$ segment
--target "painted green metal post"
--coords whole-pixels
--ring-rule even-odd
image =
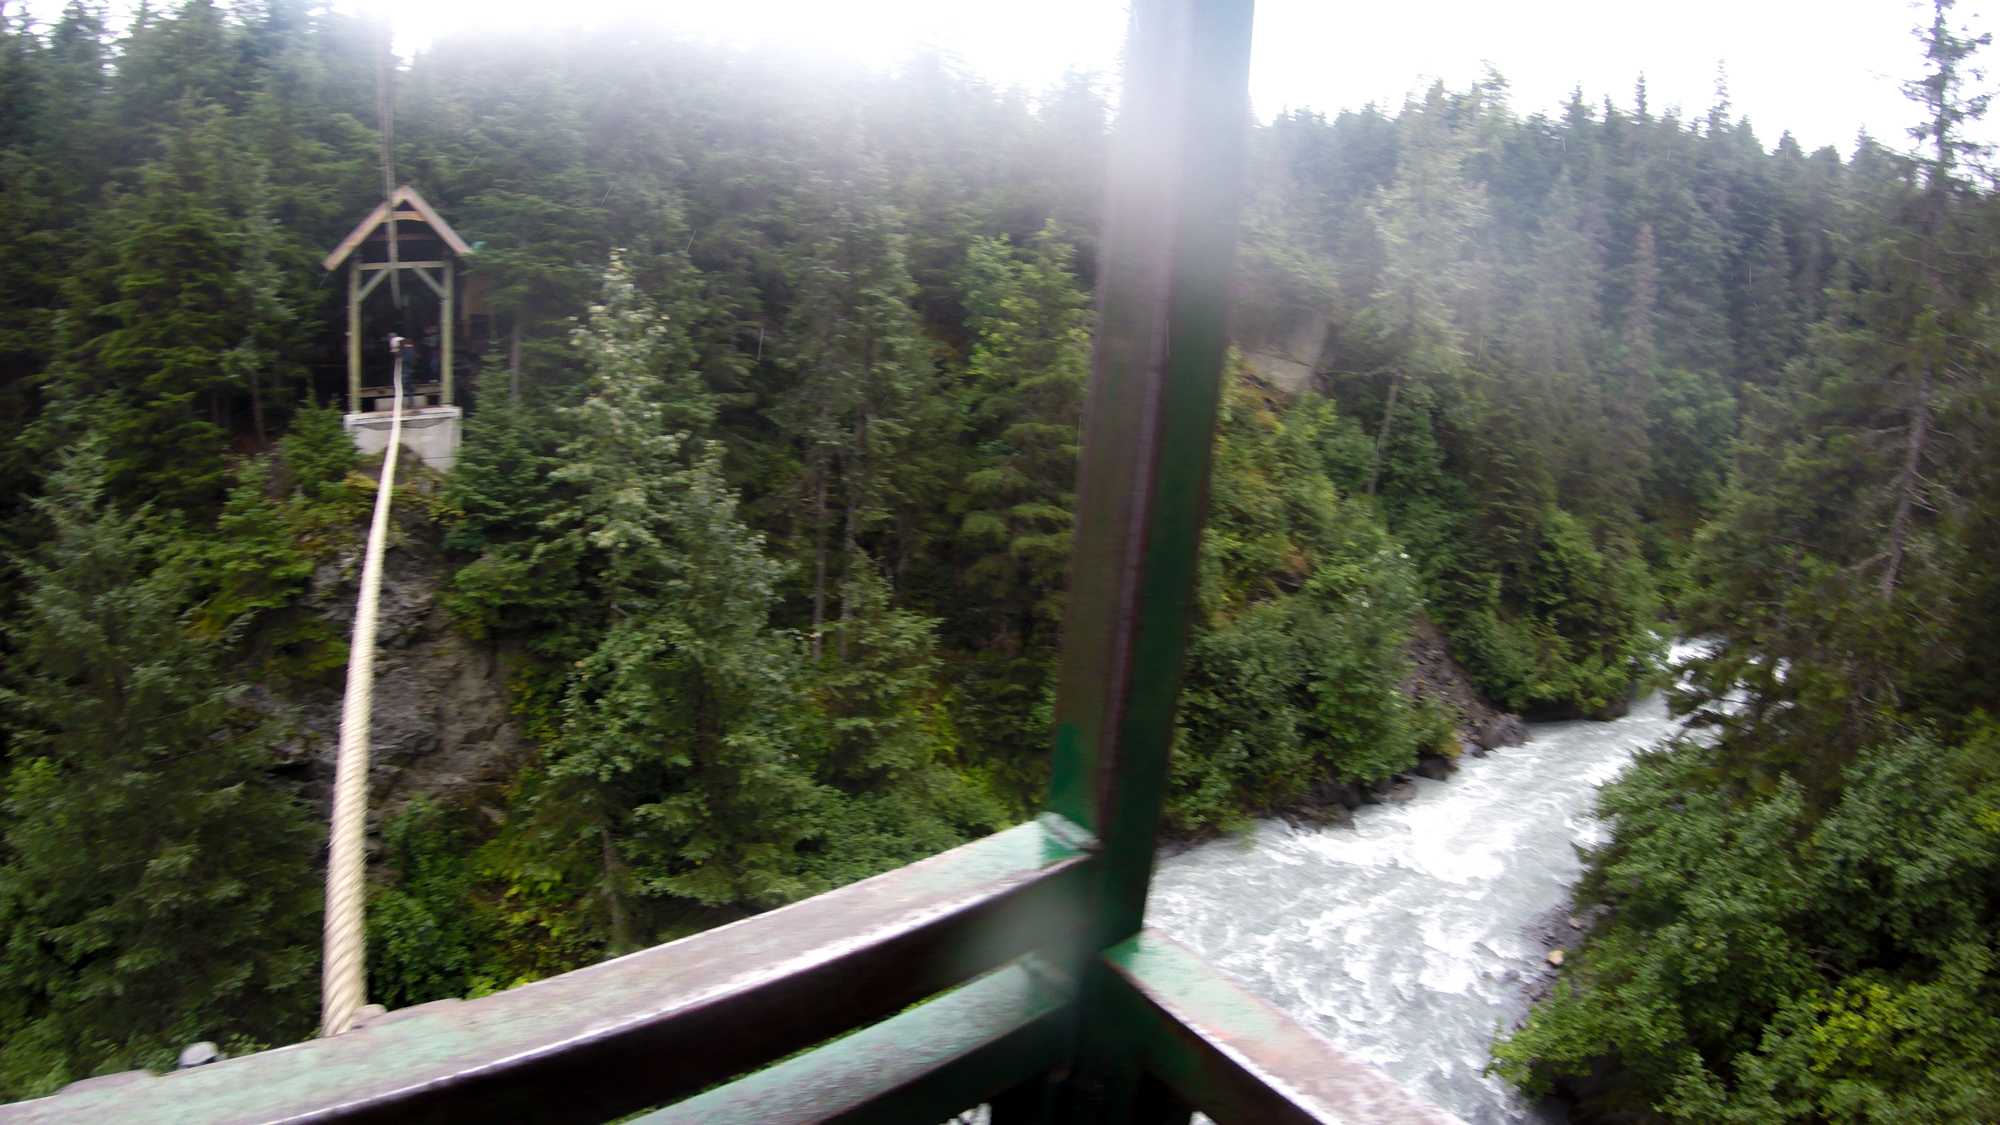
[[[1093,953],[1134,935],[1142,925],[1171,741],[1174,705],[1189,628],[1226,336],[1225,314],[1249,110],[1246,96],[1253,0],[1134,0],[1120,114],[1114,134],[1093,365],[1083,430],[1083,456],[1054,735],[1054,760],[1048,809],[1090,830],[1102,848],[1089,945]],[[1128,1121],[1139,1072],[1127,1038],[1102,1024],[1113,1008],[1092,1001],[1094,970],[1080,966],[1085,984],[1075,1070],[1059,1100],[1066,1121]]]

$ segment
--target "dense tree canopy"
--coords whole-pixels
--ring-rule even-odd
[[[1996,413],[2000,401],[1990,309],[1996,272],[1994,194],[1976,179],[1962,128],[1986,109],[1967,60],[1988,41],[1960,30],[1942,1],[1920,33],[1931,68],[1907,88],[1924,112],[1913,155],[1865,146],[1848,170],[1830,264],[1794,360],[1738,393],[1743,420],[1729,479],[1691,548],[1681,625],[1707,642],[1676,702],[1697,724],[1689,739],[1647,757],[1603,797],[1614,838],[1595,858],[1583,894],[1612,909],[1553,996],[1501,1050],[1501,1068],[1531,1088],[1566,1087],[1601,1120],[1753,1123],[1989,1121],[1999,1084],[2000,754],[1991,717],[2000,706],[1992,669]]]
[[[1461,749],[1455,716],[1406,687],[1412,626],[1434,621],[1485,694],[1531,717],[1614,715],[1652,682],[1674,629],[1714,638],[1687,690],[1718,737],[1649,759],[1606,801],[1621,825],[1588,890],[1618,908],[1566,991],[1505,1051],[1525,1083],[1618,1074],[1602,1112],[1684,1120],[1846,1120],[1967,1104],[1991,1083],[1994,610],[1990,284],[1994,208],[1959,129],[1984,106],[1962,87],[1971,48],[1939,9],[1918,155],[1863,137],[1850,155],[1764,140],[1722,102],[1699,118],[1575,95],[1555,115],[1518,113],[1500,76],[1336,115],[1291,111],[1253,130],[1229,369],[1166,828],[1197,836],[1294,803],[1327,782],[1372,784]],[[395,164],[478,250],[464,264],[485,329],[453,377],[471,404],[458,467],[398,503],[438,536],[452,627],[503,655],[529,760],[476,810],[422,798],[380,827],[369,938],[376,998],[396,1005],[502,988],[885,870],[1019,820],[1038,802],[1067,568],[1109,107],[1094,75],[1025,93],[921,56],[888,73],[693,43],[649,27],[445,37],[394,74]],[[46,27],[0,15],[0,619],[6,624],[0,867],[0,1096],[31,1096],[93,1073],[159,1061],[185,1040],[279,1043],[310,1025],[317,884],[311,765],[272,752],[293,703],[328,690],[345,658],[340,625],[305,604],[307,577],[351,551],[374,487],[339,426],[344,316],[317,257],[378,200],[375,27],[300,0],[148,9],[117,35],[81,0]],[[1935,826],[1886,844],[1889,823]]]

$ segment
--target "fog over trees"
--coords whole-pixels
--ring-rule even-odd
[[[1999,200],[1965,125],[1983,114],[1975,39],[1943,0],[1925,18],[1918,133],[1811,151],[1717,103],[1698,118],[1580,91],[1553,116],[1512,109],[1503,76],[1342,113],[1288,112],[1253,129],[1210,513],[1163,831],[1191,839],[1460,754],[1468,716],[1409,683],[1412,631],[1436,627],[1484,697],[1527,718],[1606,717],[1660,684],[1668,637],[1706,642],[1675,703],[1698,722],[1687,742],[1648,753],[1602,799],[1614,825],[1579,893],[1609,910],[1496,1065],[1529,1090],[1563,1089],[1589,1121],[1986,1122],[2000,1093],[2000,629]],[[395,166],[475,247],[460,387],[469,405],[458,466],[397,485],[399,533],[439,553],[451,629],[494,654],[527,754],[475,800],[424,794],[379,823],[370,902],[371,997],[392,1007],[507,988],[829,889],[1019,822],[1039,804],[1058,649],[1111,104],[1097,75],[1021,92],[921,55],[886,73],[618,28],[446,36],[395,74]],[[314,591],[352,562],[376,485],[343,431],[345,293],[319,260],[381,197],[375,90],[380,28],[299,0],[145,9],[120,33],[80,0],[48,27],[0,15],[0,1097],[34,1097],[86,1076],[170,1062],[199,1038],[239,1051],[303,1039],[316,1020],[324,765],[285,751],[305,706],[339,691],[347,629]]]

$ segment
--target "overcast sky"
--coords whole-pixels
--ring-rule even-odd
[[[1714,98],[1720,66],[1736,113],[1749,116],[1768,147],[1787,129],[1810,147],[1832,143],[1847,152],[1861,128],[1900,146],[1914,115],[1898,84],[1920,72],[1922,56],[1909,30],[1927,11],[1908,0],[1681,0],[1638,4],[1616,0],[1360,0],[1259,0],[1252,77],[1253,102],[1261,117],[1301,106],[1330,112],[1374,102],[1392,106],[1433,77],[1462,88],[1490,63],[1512,83],[1515,107],[1525,113],[1555,107],[1579,84],[1594,101],[1607,94],[1629,106],[1636,77],[1644,73],[1655,110],[1677,104],[1690,116],[1704,115]],[[748,44],[770,40],[890,65],[916,48],[942,48],[997,81],[1040,89],[1072,67],[1115,74],[1126,0],[560,0],[399,0],[393,7],[400,49],[406,54],[451,31],[479,24],[595,23],[640,14],[692,32]],[[1980,31],[1990,26],[1977,0],[1962,0],[1957,16]],[[381,10],[377,0],[335,0],[342,10]],[[52,13],[62,0],[32,0],[33,11]],[[2000,121],[1984,130],[2000,139]]]

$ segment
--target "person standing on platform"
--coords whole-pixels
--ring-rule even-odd
[[[410,404],[409,399],[410,390],[422,368],[423,358],[417,343],[409,338],[391,333],[389,338],[392,360],[400,359],[403,376],[403,391],[406,409]]]
[[[422,348],[424,355],[424,365],[423,372],[429,381],[442,381],[442,375],[440,362],[441,356],[440,342],[441,338],[439,326],[434,324],[426,328],[422,340]],[[410,373],[406,367],[406,379],[410,377]]]

